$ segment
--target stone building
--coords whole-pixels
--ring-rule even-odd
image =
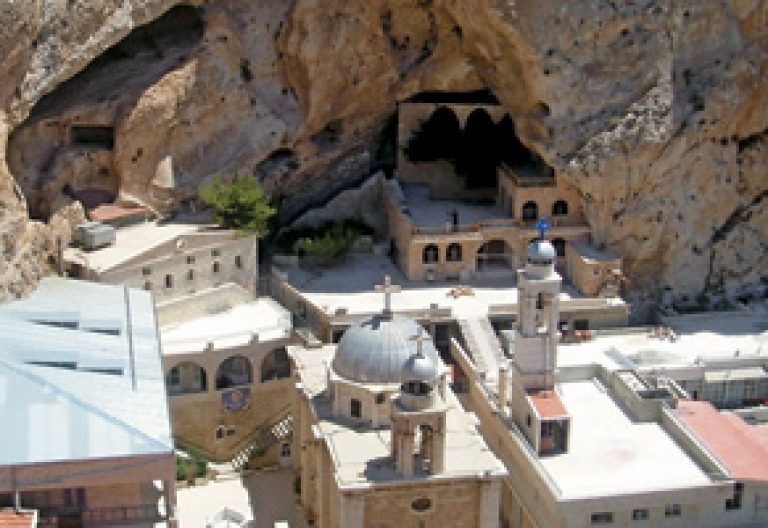
[[[621,272],[621,260],[591,246],[591,231],[580,208],[582,200],[576,188],[520,143],[514,132],[514,124],[501,106],[488,104],[434,104],[419,102],[402,102],[398,108],[398,166],[394,177],[384,184],[384,198],[393,258],[406,277],[411,280],[434,280],[455,279],[466,281],[473,277],[515,277],[515,271],[523,261],[527,245],[536,235],[535,223],[542,217],[550,220],[558,267],[577,290],[586,295],[616,295]],[[440,142],[454,144],[455,149],[467,151],[464,157],[473,157],[471,164],[456,158],[452,163],[442,157],[451,157],[451,152],[440,152]],[[413,154],[415,138],[427,143],[423,150],[439,150],[428,154],[438,159],[426,161]],[[438,130],[427,125],[434,120],[443,128],[454,129],[455,140],[448,137],[423,138],[424,134],[438,135]],[[486,156],[492,163],[476,165]],[[491,144],[485,151],[477,145]]]
[[[253,294],[256,289],[258,269],[258,247],[256,236],[244,236],[234,231],[221,229],[209,224],[203,224],[178,218],[168,222],[142,222],[118,228],[114,244],[91,251],[75,248],[67,248],[63,255],[69,275],[73,277],[114,284],[124,284],[134,288],[141,288],[151,292],[158,303],[180,298],[203,290],[229,283],[237,283]]]
[[[68,527],[83,526],[121,526],[174,525],[175,483],[174,450],[160,357],[160,346],[151,295],[135,289],[48,277],[30,298],[0,306],[0,420],[3,426],[0,436],[0,509],[12,506],[36,511],[40,526]]]
[[[710,527],[761,526],[768,522],[768,438],[761,427],[750,428],[736,416],[720,413],[710,403],[691,401],[687,392],[671,378],[662,383],[645,375],[615,345],[623,340],[645,350],[647,337],[628,329],[607,334],[605,341],[561,346],[555,325],[559,319],[557,295],[562,280],[555,270],[556,250],[550,242],[539,239],[529,246],[525,268],[519,272],[520,315],[509,355],[497,361],[498,383],[490,384],[475,358],[455,339],[450,350],[467,383],[462,400],[476,414],[488,443],[510,472],[502,494],[502,525],[509,527],[544,527],[637,526],[643,521],[652,526]]]
[[[502,480],[507,475],[503,465],[489,450],[476,428],[474,418],[463,410],[448,384],[448,372],[421,326],[412,320],[386,311],[361,320],[348,329],[337,346],[327,345],[320,348],[288,347],[297,368],[297,380],[294,405],[294,466],[299,477],[301,505],[314,526],[347,528],[413,526],[498,527]]]
[[[249,301],[245,292],[232,285],[176,303],[167,303],[159,309],[163,347],[163,363],[175,438],[179,444],[195,448],[211,460],[229,461],[244,452],[242,464],[257,446],[263,451],[259,463],[277,462],[290,456],[290,443],[284,439],[291,430],[286,428],[269,445],[257,444],[265,431],[288,418],[294,383],[286,346],[294,342],[290,314],[272,299],[265,297]],[[235,301],[224,310],[226,300]]]

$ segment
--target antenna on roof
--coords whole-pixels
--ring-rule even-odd
[[[132,389],[135,391],[137,388],[137,381],[135,367],[135,356],[132,329],[132,322],[130,300],[129,290],[127,286],[124,286],[124,293],[126,313],[126,333],[129,357],[129,367],[131,378]]]

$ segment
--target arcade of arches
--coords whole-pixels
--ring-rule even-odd
[[[455,112],[447,106],[438,106],[427,119],[423,121],[411,137],[404,150],[407,158],[410,162],[417,163],[445,160],[453,164],[457,175],[464,177],[467,189],[492,188],[497,186],[497,167],[503,163],[511,167],[543,166],[541,159],[522,144],[517,136],[514,123],[510,116],[506,113],[496,124],[486,108],[477,108],[470,113],[462,127]],[[552,172],[547,166],[547,172]]]

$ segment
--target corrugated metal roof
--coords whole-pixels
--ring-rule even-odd
[[[126,290],[122,287],[55,278],[43,279],[38,289],[30,298],[0,306],[0,420],[4,426],[0,439],[0,465],[168,452],[173,449],[157,331],[151,297],[146,291]],[[133,340],[134,362],[129,360],[129,335]],[[65,326],[56,326],[57,319],[67,321]],[[135,372],[136,386],[134,391],[132,377]]]

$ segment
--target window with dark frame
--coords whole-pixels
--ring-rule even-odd
[[[591,525],[597,525],[612,524],[614,520],[614,516],[613,512],[597,512],[591,514]]]

